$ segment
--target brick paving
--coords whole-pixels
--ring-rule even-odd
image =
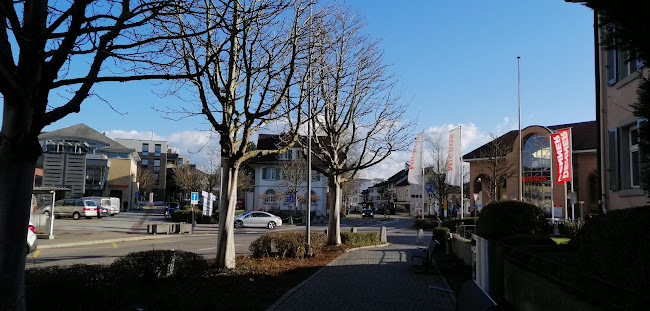
[[[410,261],[412,253],[420,252],[416,245],[406,244],[392,244],[386,247],[364,248],[348,252],[301,284],[288,292],[271,306],[268,310],[313,310],[440,310],[449,311],[454,310],[455,303],[453,294],[427,288],[431,286],[449,288],[448,284],[440,275],[433,273],[414,273]]]

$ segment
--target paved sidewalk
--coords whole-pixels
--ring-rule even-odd
[[[287,293],[271,306],[267,311],[286,310],[362,310],[439,310],[450,311],[455,309],[454,295],[440,291],[428,289],[428,286],[449,288],[445,279],[438,274],[430,273],[416,273],[412,270],[410,260],[412,254],[419,251],[416,245],[406,244],[391,244],[385,247],[362,248],[345,253],[339,258]]]

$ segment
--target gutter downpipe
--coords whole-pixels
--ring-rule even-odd
[[[602,158],[604,145],[603,132],[603,115],[607,113],[603,109],[604,107],[601,103],[602,94],[601,81],[600,48],[598,14],[595,8],[594,11],[594,52],[595,74],[595,93],[596,111],[597,139],[597,148],[596,152],[597,160],[597,172],[598,176],[597,181],[597,188],[599,192],[598,205],[598,214],[604,214],[607,210],[607,195],[605,189],[604,190],[605,180],[603,162]]]

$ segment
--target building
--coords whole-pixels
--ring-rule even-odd
[[[600,193],[599,197],[604,211],[645,205],[647,201],[647,194],[640,186],[639,177],[641,164],[639,154],[639,128],[645,124],[647,125],[647,120],[634,116],[633,109],[629,106],[637,100],[637,89],[642,76],[647,77],[650,71],[643,60],[637,59],[633,53],[608,48],[603,44],[606,37],[605,32],[615,32],[613,24],[606,27],[598,28],[595,43],[597,73],[596,78],[596,104],[599,140],[598,151],[600,161]]]
[[[305,157],[300,147],[295,147],[282,154],[262,156],[252,159],[248,163],[254,172],[254,183],[253,194],[248,197],[246,205],[248,210],[271,210],[269,211],[304,209],[300,207],[296,208],[296,200],[300,205],[306,201],[307,183],[303,182],[297,187],[298,191],[297,196],[288,194],[290,188],[295,187],[287,179],[289,172],[283,172],[284,163],[298,160]],[[312,169],[311,190],[310,198],[311,204],[311,210],[316,212],[316,216],[327,216],[327,177]],[[257,150],[278,150],[282,144],[279,135],[260,134],[257,143]]]
[[[127,139],[117,138],[114,140],[127,147],[137,151],[141,160],[136,164],[139,168],[152,171],[154,183],[151,189],[147,189],[148,192],[153,194],[153,201],[174,201],[179,199],[180,192],[173,179],[173,168],[182,164],[190,164],[188,158],[175,153],[166,141],[149,140]],[[142,200],[149,200],[149,196],[146,192]]]
[[[135,206],[135,194],[137,190],[136,180],[138,155],[135,151],[107,137],[84,124],[80,124],[64,128],[39,135],[39,141],[43,149],[43,154],[38,163],[43,168],[42,186],[71,188],[70,197],[93,196],[117,197],[122,202],[127,202],[129,206]]]
[[[383,180],[379,179],[375,179],[357,178],[346,183],[345,187],[349,187],[349,189],[344,189],[343,193],[348,195],[344,195],[344,206],[346,206],[349,211],[360,212],[363,208],[367,207],[367,200],[366,200],[367,192],[366,190],[376,184],[383,182]],[[364,191],[366,191],[366,193],[364,196]]]
[[[595,121],[549,126],[530,126],[522,130],[522,175],[519,171],[519,138],[517,130],[511,131],[464,155],[463,160],[470,163],[470,212],[475,212],[474,208],[480,208],[490,202],[503,199],[519,199],[519,181],[521,177],[523,192],[522,199],[542,208],[548,217],[563,218],[571,218],[575,208],[575,218],[597,213],[596,134],[597,130]],[[572,128],[573,189],[570,182],[559,184],[556,180],[555,175],[558,169],[554,149],[551,145],[550,136],[558,130]],[[574,192],[572,201],[571,188]]]

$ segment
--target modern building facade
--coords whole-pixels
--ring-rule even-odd
[[[114,140],[129,148],[136,150],[140,158],[137,164],[139,168],[152,171],[153,179],[154,182],[150,189],[147,189],[147,193],[142,194],[142,200],[149,200],[149,193],[153,193],[153,201],[174,201],[179,200],[180,191],[173,180],[174,168],[183,164],[189,164],[189,158],[175,153],[166,141],[129,139],[117,138]]]
[[[577,218],[597,213],[597,201],[596,141],[597,129],[595,121],[549,126],[530,126],[522,130],[521,166],[519,160],[519,138],[517,130],[513,130],[478,148],[464,155],[463,160],[470,163],[470,212],[479,210],[489,202],[504,199],[521,199],[541,207],[548,217],[561,218]],[[558,183],[555,177],[558,170],[554,148],[551,144],[550,135],[561,129],[570,129],[572,134],[573,188],[570,182],[563,184]],[[520,179],[523,190],[520,195],[519,186]]]
[[[122,202],[127,202],[129,206],[135,206],[135,194],[137,190],[136,178],[137,174],[136,164],[139,159],[134,149],[128,148],[83,124],[73,126],[40,134],[39,140],[43,149],[43,155],[38,162],[43,169],[42,186],[70,188],[69,197],[94,196],[117,197]]]

